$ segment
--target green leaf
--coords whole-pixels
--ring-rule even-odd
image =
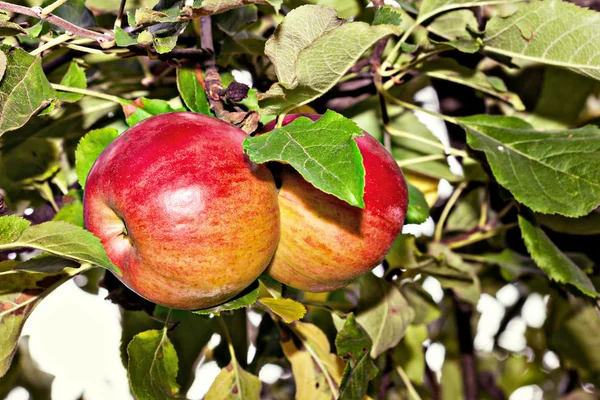
[[[123,47],[125,47],[137,44],[137,39],[130,34],[130,33],[125,31],[120,27],[116,26],[115,29],[115,40],[117,45]]]
[[[207,97],[206,96],[201,69],[191,69],[177,68],[177,87],[181,96],[188,109],[195,112],[207,115],[212,115]]]
[[[162,9],[159,11],[146,7],[142,7],[135,10],[135,22],[136,26],[147,25],[154,24],[162,22],[164,23],[169,22],[178,22],[180,15],[180,11],[179,7],[175,7],[166,9]]]
[[[544,76],[543,85],[536,104],[532,114],[527,117],[527,121],[535,127],[539,129],[565,129],[576,125],[577,120],[585,106],[586,101],[594,88],[595,81],[591,79],[565,69],[551,67],[547,67]],[[568,101],[557,101],[557,99],[568,99]]]
[[[407,182],[408,189],[409,195],[409,203],[407,213],[406,212],[405,224],[420,224],[424,223],[429,216],[430,210],[425,198],[422,192],[414,186]]]
[[[173,50],[177,44],[178,36],[158,37],[154,36],[153,42],[156,50],[158,54],[164,54],[169,52]]]
[[[519,225],[521,229],[522,236],[528,251],[535,262],[546,274],[550,279],[560,283],[573,285],[583,293],[591,297],[600,297],[600,293],[597,292],[589,277],[569,258],[559,249],[555,245],[541,229],[524,216],[519,215]]]
[[[467,142],[472,148],[485,152],[492,171],[498,183],[510,191],[517,200],[537,212],[552,214],[556,213],[570,217],[577,217],[587,215],[600,204],[600,169],[595,168],[600,154],[600,128],[592,125],[573,130],[540,132],[532,129],[530,125],[516,118],[480,115],[458,119],[467,132]]]
[[[400,366],[406,373],[410,381],[419,384],[423,384],[426,363],[423,348],[423,343],[428,337],[427,325],[410,325],[407,329],[403,340],[393,349],[392,356],[394,363]]]
[[[1,45],[0,50],[6,57],[6,71],[0,83],[0,137],[4,132],[16,129],[24,125],[35,113],[49,105],[55,94],[43,72],[41,64],[41,58],[32,56],[23,50],[5,45]]]
[[[373,20],[373,25],[388,25],[401,26],[402,20],[402,14],[393,8],[391,7],[377,7],[375,13],[374,22]]]
[[[41,254],[41,255],[31,258],[26,261],[20,263],[12,270],[16,271],[19,270],[50,274],[59,272],[67,268],[78,268],[80,263],[53,255],[45,254]]]
[[[484,39],[484,49],[489,52],[533,62],[543,63],[569,69],[595,79],[600,79],[600,59],[597,52],[597,44],[600,39],[600,32],[597,28],[599,21],[599,16],[597,12],[559,0],[535,1],[521,7],[513,14],[506,18],[495,16],[487,24]]]
[[[237,296],[230,300],[222,304],[206,309],[193,311],[194,314],[205,315],[213,314],[218,316],[221,312],[226,311],[230,311],[251,306],[255,303],[258,298],[259,288],[257,284],[253,284]]]
[[[292,330],[287,338],[282,337],[281,347],[285,356],[292,366],[292,371],[296,385],[296,399],[330,400],[337,397],[338,389],[343,369],[343,361],[330,351],[330,346],[327,336],[314,324],[298,322],[288,327]],[[292,334],[296,337],[297,341],[292,338]]]
[[[410,305],[415,311],[415,316],[412,323],[413,325],[422,324],[428,324],[438,319],[442,314],[440,309],[431,296],[420,284],[407,282],[400,287],[400,291]]]
[[[445,229],[449,231],[457,231],[461,232],[470,231],[478,226],[485,194],[485,188],[473,190],[463,197],[460,200],[448,218]]]
[[[341,21],[335,15],[334,10],[312,5],[305,5],[292,10],[277,28],[274,34],[267,42],[265,52],[273,63],[279,80],[265,93],[259,96],[259,103],[264,114],[273,115],[284,113],[301,105],[306,104],[319,97],[331,89],[356,62],[364,52],[370,48],[376,41],[386,36],[400,33],[399,27],[391,25],[380,25],[372,26],[362,22],[353,22],[340,25]]]
[[[267,274],[263,274],[258,278],[259,284],[259,298],[270,297],[276,298],[281,298],[283,290],[283,285],[279,282],[272,278]]]
[[[35,273],[24,271],[16,271],[1,276],[0,281],[0,377],[6,373],[17,350],[19,339],[24,323],[38,303],[47,295],[77,272],[61,273],[54,275]],[[2,216],[0,220],[7,218]]]
[[[176,398],[180,388],[176,381],[178,370],[178,359],[176,351],[166,333],[166,329],[161,330],[150,330],[136,335],[127,347],[128,359],[128,377],[134,396],[139,400],[155,400]]]
[[[285,126],[273,130],[265,134],[245,138],[243,145],[251,160],[257,163],[263,163],[269,161],[278,161],[290,164],[309,182],[319,189],[335,196],[354,206],[364,208],[364,167],[362,163],[362,157],[354,138],[362,135],[362,130],[352,121],[332,111],[328,110],[320,119],[314,122],[305,117],[300,117]]]
[[[118,130],[114,128],[103,128],[90,131],[79,141],[75,154],[76,160],[76,169],[78,180],[82,188],[84,189],[87,177],[95,161],[107,146],[115,139],[119,136]]]
[[[443,13],[455,9],[473,7],[486,4],[498,4],[518,2],[522,0],[473,0],[469,1],[453,0],[423,0],[420,4],[418,21],[424,21],[435,15]]]
[[[288,298],[278,298],[266,297],[259,299],[259,302],[266,306],[274,313],[280,317],[286,323],[290,323],[302,319],[306,313],[306,309],[303,304]]]
[[[76,62],[71,62],[67,71],[63,77],[60,83],[62,85],[81,89],[85,89],[87,86],[87,82],[85,72],[83,68],[79,66]],[[57,92],[57,96],[60,101],[67,102],[75,102],[80,100],[83,96],[83,94],[74,93],[59,91],[61,92]]]
[[[347,358],[353,357],[356,361],[357,360],[368,354],[372,346],[372,341],[368,334],[361,326],[357,324],[354,314],[350,313],[346,319],[343,327],[336,336],[335,342],[337,353],[340,357]]]
[[[223,368],[212,384],[204,400],[259,400],[262,386],[261,381],[254,375],[242,369],[235,357],[227,367]]]
[[[5,153],[0,155],[0,168],[8,179],[14,182],[20,182],[24,184],[31,184],[44,181],[55,175],[60,168],[60,161],[61,149],[58,140],[37,138],[31,138],[25,140]],[[19,168],[14,168],[15,165],[19,165]]]
[[[225,13],[216,16],[214,20],[218,28],[230,36],[234,36],[250,24],[256,21],[258,17],[258,10],[256,6],[252,5],[244,7],[231,10]]]
[[[34,248],[81,263],[88,263],[108,269],[120,275],[120,271],[109,259],[99,239],[89,232],[77,226],[64,222],[48,222],[24,228],[28,222],[22,218],[11,216],[0,217],[0,251],[22,248]]]
[[[18,24],[0,19],[0,37],[14,36],[18,34],[25,33],[25,30],[20,26]],[[1,78],[1,73],[0,76]]]
[[[80,227],[84,229],[83,206],[81,198],[82,196],[82,192],[77,190],[72,190],[65,196],[63,196],[63,204],[61,208],[54,217],[52,221],[62,221],[67,222]]]
[[[124,108],[135,107],[134,112],[126,111],[127,116],[126,121],[129,126],[132,126],[143,120],[152,116],[171,112],[186,111],[186,108],[173,108],[167,101],[158,99],[150,99],[142,97],[124,106]]]
[[[462,9],[463,10],[457,10],[442,14],[442,15],[434,19],[427,27],[428,30],[448,40],[456,40],[460,38],[471,38],[470,31],[478,31],[478,22],[473,12],[474,11]]]
[[[578,218],[569,218],[557,215],[539,214],[535,214],[536,220],[541,224],[557,232],[575,235],[595,235],[600,234],[600,211],[596,210],[585,216]]]
[[[68,21],[77,26],[84,27],[97,26],[97,24],[93,13],[85,6],[86,0],[69,0],[51,12],[57,16]],[[55,2],[55,0],[44,0],[41,5],[41,7],[45,7]],[[52,27],[58,31],[64,31],[62,28],[56,27]]]
[[[515,110],[522,111],[526,109],[520,98],[517,94],[507,91],[502,82],[499,86],[498,82],[492,81],[485,73],[461,66],[456,60],[448,58],[442,58],[425,63],[423,67],[419,68],[420,71],[433,78],[445,80],[467,86],[505,101],[513,106]],[[498,90],[501,88],[505,90]]]
[[[253,4],[268,4],[274,7],[277,12],[278,12],[284,0],[194,0],[193,5],[189,9],[193,16],[195,18],[203,16],[218,14],[223,13],[229,10],[234,9]],[[188,8],[188,7],[184,8],[184,14]]]
[[[373,341],[373,346],[371,350],[371,357],[375,358],[389,349],[397,345],[402,338],[407,327],[412,321],[414,317],[414,310],[410,306],[396,286],[376,277],[372,274],[367,274],[360,278],[360,298],[356,320],[367,332]]]
[[[340,385],[340,395],[338,399],[343,400],[348,400],[363,399],[366,394],[368,389],[369,381],[373,380],[377,375],[379,371],[372,359],[367,355],[360,358],[355,367],[350,370],[347,366],[348,373],[345,374]]]

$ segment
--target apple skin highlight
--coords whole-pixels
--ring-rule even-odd
[[[265,166],[252,163],[243,152],[244,132],[232,125],[205,115],[183,112],[164,114],[146,119],[126,131],[107,147],[94,164],[87,179],[84,195],[84,216],[86,228],[100,238],[112,262],[122,270],[122,282],[146,299],[164,306],[181,309],[201,309],[219,304],[235,296],[253,282],[269,264],[278,242],[280,226],[277,192],[272,174]]]
[[[292,168],[285,167],[281,175],[282,185],[279,192],[279,203],[281,223],[280,241],[268,271],[272,277],[285,284],[298,289],[314,292],[330,291],[343,287],[381,263],[402,228],[408,205],[408,191],[404,177],[395,160],[379,142],[364,131],[364,136],[355,139],[363,158],[365,173],[364,209],[354,207],[332,195],[327,194],[314,187]],[[302,115],[316,121],[321,115],[311,114],[287,115],[282,122],[284,126]],[[275,128],[275,121],[265,125],[263,132],[267,132]]]

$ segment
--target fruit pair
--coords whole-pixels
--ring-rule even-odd
[[[273,176],[266,166],[252,163],[243,151],[244,132],[220,120],[196,113],[170,113],[149,118],[129,129],[108,146],[96,161],[87,179],[84,196],[84,216],[87,229],[100,238],[110,259],[123,273],[121,280],[140,295],[156,303],[173,308],[188,309],[206,308],[224,302],[242,291],[268,267],[268,272],[279,281],[302,290],[325,291],[342,287],[381,262],[402,226],[407,207],[408,195],[403,177],[392,156],[369,134],[355,139],[363,156],[365,168],[365,208],[361,210],[315,188],[292,169],[284,168],[281,177],[282,185],[278,193]],[[298,116],[287,116],[283,124],[290,122]],[[315,121],[319,116],[309,115]]]

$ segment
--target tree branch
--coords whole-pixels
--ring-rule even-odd
[[[0,10],[3,10],[29,16],[43,20],[62,28],[66,31],[71,33],[75,36],[93,39],[102,44],[113,40],[114,39],[112,35],[104,34],[79,27],[63,19],[52,14],[45,16],[43,14],[43,9],[40,7],[35,7],[31,8],[4,2],[0,2]]]
[[[457,333],[461,355],[461,362],[463,377],[464,396],[465,400],[478,400],[478,381],[473,343],[473,335],[471,325],[472,310],[470,306],[460,301],[453,292],[452,299],[456,317]]]

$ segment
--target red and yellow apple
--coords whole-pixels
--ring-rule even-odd
[[[279,214],[277,191],[272,174],[264,165],[257,165],[249,161],[242,148],[245,133],[232,125],[208,116],[185,112],[158,115],[142,121],[126,131],[107,147],[95,162],[87,178],[84,194],[84,216],[87,229],[100,238],[111,261],[122,270],[122,282],[148,300],[169,307],[183,309],[198,309],[210,307],[230,299],[247,287],[265,270],[273,255],[279,239]]]
[[[289,167],[284,168],[281,177],[282,185],[279,192],[279,202],[281,229],[279,244],[268,270],[269,274],[280,282],[298,289],[314,292],[328,291],[340,288],[377,266],[384,258],[399,233],[404,222],[408,204],[408,192],[404,177],[394,158],[376,139],[364,131],[364,136],[355,139],[363,158],[365,177],[364,209],[354,207],[332,195],[324,193],[303,179],[301,175]],[[301,116],[306,116],[316,121],[321,116],[312,114],[285,116],[283,126]],[[276,126],[274,122],[265,125],[265,133]]]

